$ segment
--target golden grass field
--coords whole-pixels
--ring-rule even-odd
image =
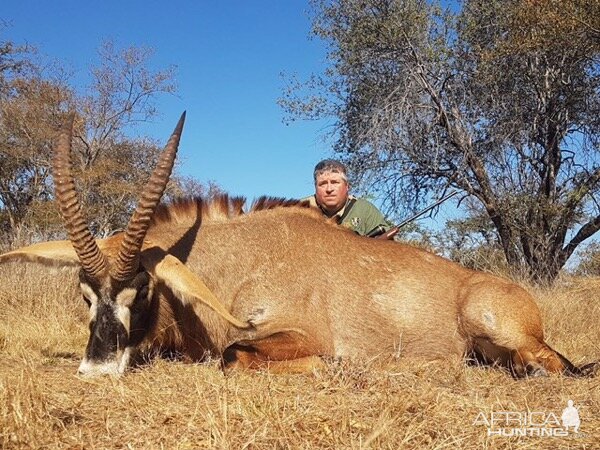
[[[171,449],[213,448],[222,449],[294,449],[317,448],[353,449],[370,448],[399,449],[600,449],[600,379],[573,379],[560,376],[517,380],[497,369],[469,366],[459,361],[379,360],[332,364],[327,370],[309,375],[276,375],[260,372],[222,374],[218,361],[196,364],[156,359],[120,378],[81,379],[75,373],[87,341],[86,306],[77,293],[74,271],[8,264],[0,267],[0,444],[2,448]],[[600,280],[564,280],[551,290],[532,289],[543,312],[548,343],[578,364],[600,359]],[[571,398],[581,415],[580,433],[566,436],[488,436],[487,426],[476,419],[498,417],[501,412],[532,412],[537,431],[553,427],[552,417],[559,417]],[[500,421],[501,427],[514,426]]]

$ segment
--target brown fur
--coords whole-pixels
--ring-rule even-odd
[[[143,242],[138,275],[114,292],[137,291],[146,283],[149,291],[132,306],[140,320],[131,331],[153,349],[179,353],[195,361],[209,356],[222,357],[227,367],[269,367],[276,371],[308,369],[321,366],[318,357],[355,358],[407,355],[434,358],[474,355],[478,360],[507,366],[518,376],[559,372],[583,376],[595,372],[594,362],[579,369],[545,343],[540,313],[534,300],[523,288],[505,279],[466,268],[428,252],[400,243],[369,239],[342,228],[302,202],[265,197],[258,200],[244,213],[244,198],[221,195],[209,200],[185,199],[157,208]],[[13,259],[35,261],[45,264],[72,264],[78,260],[69,241],[41,243],[0,255],[0,262]],[[96,242],[111,265],[120,248],[123,233]],[[122,370],[113,360],[99,364],[84,359],[82,371],[106,373]],[[119,309],[113,304],[107,318]]]
[[[298,360],[301,367],[314,356],[365,358],[381,355],[414,355],[435,358],[476,353],[489,361],[509,364],[516,374],[577,371],[570,363],[545,344],[539,310],[531,295],[510,281],[464,268],[448,260],[405,244],[368,239],[339,228],[314,210],[305,208],[298,201],[264,198],[255,203],[248,214],[242,214],[242,199],[221,196],[208,202],[199,199],[179,201],[168,207],[160,208],[146,237],[144,248],[159,247],[176,256],[198,275],[235,316],[254,325],[249,331],[233,327],[207,307],[200,305],[192,312],[177,306],[180,302],[159,285],[160,306],[158,319],[148,338],[149,344],[171,348],[196,359],[206,354],[223,355],[232,367],[259,367],[275,361]]]

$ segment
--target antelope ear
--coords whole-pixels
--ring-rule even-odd
[[[70,241],[66,240],[64,241],[52,241],[39,243],[11,251],[0,255],[0,263],[11,261],[22,261],[34,262],[49,266],[76,266],[80,264],[77,256]]]
[[[141,264],[158,279],[171,289],[183,303],[187,301],[191,303],[195,300],[199,300],[208,306],[237,328],[249,328],[253,325],[235,318],[199,277],[190,270],[177,258],[157,248],[153,248],[142,252],[141,257]]]
[[[67,240],[53,241],[43,242],[20,248],[0,255],[0,264],[6,262],[12,261],[21,262],[33,262],[49,266],[63,267],[66,266],[81,266],[78,257],[72,245],[71,241]],[[110,251],[118,240],[117,236],[104,239],[97,239],[96,242],[101,251]]]

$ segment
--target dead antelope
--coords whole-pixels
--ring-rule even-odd
[[[593,363],[579,369],[545,343],[540,313],[532,297],[516,284],[501,278],[463,268],[457,264],[411,246],[359,237],[325,220],[321,214],[294,201],[259,200],[248,214],[242,214],[242,199],[223,196],[211,202],[189,199],[165,207],[158,204],[171,172],[183,124],[183,115],[156,167],[125,232],[100,241],[93,238],[83,218],[72,177],[70,160],[71,124],[62,128],[53,166],[56,196],[71,241],[45,242],[0,255],[0,261],[25,260],[46,264],[80,265],[80,289],[90,309],[90,336],[79,372],[83,374],[123,373],[129,365],[132,352],[140,346],[177,352],[197,361],[211,355],[222,358],[226,368],[268,368],[275,371],[304,371],[322,365],[322,357],[360,358],[398,354],[435,358],[474,353],[485,359],[510,366],[516,376],[557,372],[578,376],[593,372]]]

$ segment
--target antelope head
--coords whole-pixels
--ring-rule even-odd
[[[153,279],[140,263],[141,248],[152,217],[165,189],[172,171],[185,118],[185,112],[179,121],[143,191],[137,207],[123,235],[117,255],[112,261],[102,252],[83,218],[71,169],[72,117],[62,128],[54,154],[53,171],[56,199],[71,242],[81,266],[79,280],[81,291],[90,311],[90,334],[84,358],[79,367],[80,374],[122,374],[128,365],[132,349],[139,345],[144,336],[144,322],[149,310],[153,289]]]
[[[11,260],[22,260],[54,265],[80,265],[79,282],[83,297],[89,308],[89,327],[90,333],[84,357],[77,371],[82,375],[121,374],[128,368],[133,350],[142,342],[149,330],[148,318],[158,306],[157,297],[152,293],[157,282],[163,282],[183,301],[202,301],[236,327],[247,328],[250,324],[236,320],[201,280],[176,258],[160,248],[142,249],[154,213],[168,182],[174,163],[185,118],[184,112],[158,161],[142,193],[138,205],[123,233],[105,240],[95,240],[83,217],[72,173],[71,148],[73,117],[64,124],[60,132],[54,155],[53,172],[56,199],[69,236],[69,241],[44,242],[10,252],[0,256],[0,262]]]

